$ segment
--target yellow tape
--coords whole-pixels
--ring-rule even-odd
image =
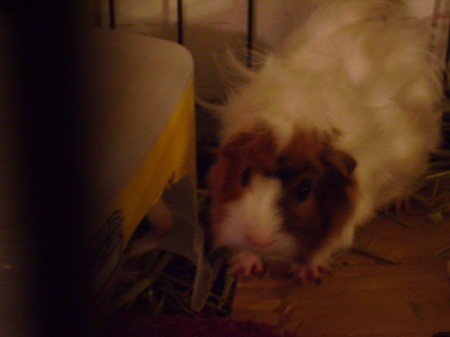
[[[195,147],[194,88],[192,80],[171,118],[149,154],[131,180],[124,189],[118,198],[113,209],[122,211],[124,218],[124,244],[125,246],[137,226],[151,207],[161,196],[168,184],[176,182],[185,176],[190,175],[195,183],[196,179],[195,164]]]

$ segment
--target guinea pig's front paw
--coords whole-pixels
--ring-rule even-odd
[[[241,276],[248,277],[254,274],[261,274],[264,270],[264,266],[260,256],[252,253],[242,252],[232,258],[229,262],[230,273],[235,276]]]
[[[300,282],[307,280],[312,280],[318,284],[322,283],[321,282],[321,275],[332,275],[333,273],[332,269],[328,263],[312,263],[304,264],[294,263],[291,269],[290,273],[291,277]]]

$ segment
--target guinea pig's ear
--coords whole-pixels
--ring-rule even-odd
[[[345,152],[334,148],[331,146],[327,146],[322,153],[320,157],[325,166],[329,168],[338,175],[346,180],[350,180],[351,176],[357,165],[357,163],[354,158]]]

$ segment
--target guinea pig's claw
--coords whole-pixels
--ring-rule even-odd
[[[247,253],[242,253],[232,258],[229,262],[230,274],[236,277],[238,276],[249,277],[255,274],[262,274],[264,270],[264,266],[259,255]]]
[[[328,264],[322,263],[324,264],[310,264],[306,265],[300,264],[294,264],[291,270],[290,274],[297,282],[302,283],[308,279],[313,281],[317,284],[321,284],[322,280],[321,275],[325,274],[328,275],[332,275],[333,273],[331,268]]]

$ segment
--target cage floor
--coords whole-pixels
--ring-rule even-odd
[[[438,224],[430,223],[424,214],[419,211],[414,210],[406,214],[401,215],[402,225],[382,215],[363,228],[358,234],[358,247],[362,250],[372,253],[379,258],[370,257],[354,251],[343,254],[337,257],[334,263],[334,275],[324,277],[321,284],[309,282],[299,285],[288,279],[286,272],[278,271],[261,278],[239,279],[233,304],[232,317],[241,320],[249,319],[279,326],[281,330],[296,331],[299,337],[430,337],[439,332],[450,332],[450,225],[450,218]]]

